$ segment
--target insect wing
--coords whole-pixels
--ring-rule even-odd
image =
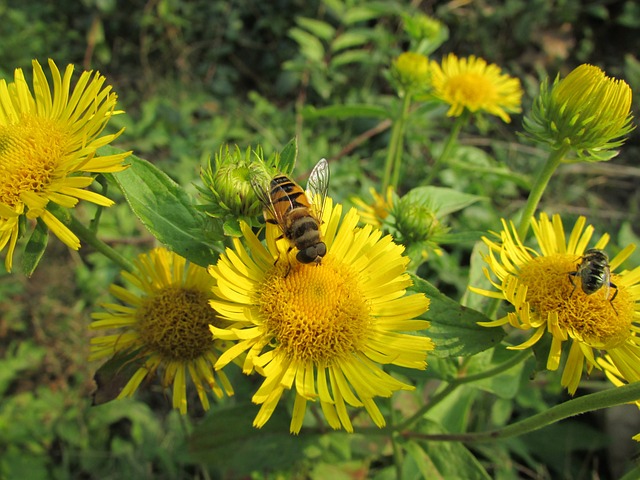
[[[609,299],[610,288],[611,284],[610,280],[611,278],[610,268],[608,264],[604,265],[603,278],[604,283],[603,283],[605,294],[605,299]]]
[[[315,166],[312,171],[307,184],[307,196],[313,205],[314,213],[316,217],[319,221],[322,221],[325,202],[328,190],[330,175],[329,165],[326,159],[322,158]]]
[[[269,190],[265,186],[264,182],[257,177],[251,177],[251,184],[256,195],[264,207],[269,216],[276,222],[282,230],[282,215],[280,215],[274,207],[271,196]],[[270,219],[265,218],[266,221]]]

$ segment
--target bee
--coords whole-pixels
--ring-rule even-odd
[[[573,285],[573,289],[570,296],[571,298],[577,287],[572,277],[578,276],[581,280],[581,288],[586,295],[593,294],[605,286],[605,296],[609,299],[609,287],[616,289],[613,295],[609,300],[612,307],[617,314],[613,301],[616,297],[618,293],[617,286],[610,281],[611,274],[607,255],[603,250],[593,248],[585,251],[581,263],[576,266],[577,270],[569,273],[569,279]]]
[[[278,174],[270,182],[268,191],[256,178],[252,179],[253,189],[265,208],[265,217],[267,222],[278,225],[283,234],[277,239],[286,238],[290,243],[289,252],[295,247],[298,251],[295,258],[300,264],[320,263],[327,250],[320,231],[321,220],[329,183],[329,166],[327,160],[323,158],[316,164],[311,173],[307,185],[307,194],[297,183],[284,174]],[[309,198],[318,203],[313,205]]]

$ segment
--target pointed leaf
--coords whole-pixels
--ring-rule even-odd
[[[432,206],[436,211],[438,217],[441,218],[449,214],[460,210],[472,204],[484,199],[484,197],[465,193],[454,189],[442,187],[427,186],[417,187],[409,191],[402,199],[412,202],[416,202]]]
[[[436,343],[436,348],[432,354],[438,357],[463,356],[469,356],[493,347],[498,344],[505,334],[502,329],[477,326],[477,322],[491,320],[482,313],[463,306],[457,302],[443,294],[430,283],[416,276],[412,276],[415,285],[410,290],[424,293],[431,301],[430,306],[424,317],[431,321],[431,327],[425,332]]]
[[[28,278],[32,275],[40,261],[46,249],[48,242],[48,229],[45,223],[40,219],[38,219],[36,226],[32,232],[30,238],[25,246],[21,261],[22,261],[22,271]]]
[[[215,231],[210,226],[215,219],[208,220],[205,215],[196,209],[187,193],[176,183],[163,172],[147,161],[133,155],[127,158],[130,168],[115,174],[109,174],[121,190],[134,213],[148,230],[162,243],[172,250],[192,262],[205,267],[215,262],[222,247],[215,242],[222,238],[220,225],[213,224]]]
[[[253,427],[252,423],[259,407],[248,403],[218,410],[207,416],[202,423],[197,426],[189,440],[191,456],[198,461],[222,469],[226,478],[238,478],[256,471],[275,471],[289,468],[302,457],[305,446],[312,437],[303,435],[295,436],[289,433],[290,418],[284,408],[276,408],[268,422],[260,429]]]

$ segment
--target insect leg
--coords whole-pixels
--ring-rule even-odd
[[[615,289],[615,291],[613,295],[609,300],[610,303],[617,316],[618,314],[618,313],[614,305],[613,304],[614,299],[617,297],[618,293],[618,287],[614,284],[611,282],[609,282],[609,286]]]
[[[573,286],[573,288],[569,297],[570,298],[571,298],[575,291],[577,287],[577,286],[572,277],[578,276],[579,274],[578,270],[573,272],[569,272],[568,275],[568,277],[570,281]]]

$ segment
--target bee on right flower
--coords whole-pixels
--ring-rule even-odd
[[[580,277],[582,291],[587,295],[593,294],[605,286],[605,296],[609,299],[609,287],[616,289],[613,295],[609,300],[612,307],[617,314],[613,301],[616,297],[618,293],[617,286],[610,281],[611,274],[607,255],[603,250],[593,248],[585,251],[581,258],[582,262],[577,265],[577,270],[569,273],[569,279],[573,286],[570,298],[574,293],[577,287],[572,277]]]

